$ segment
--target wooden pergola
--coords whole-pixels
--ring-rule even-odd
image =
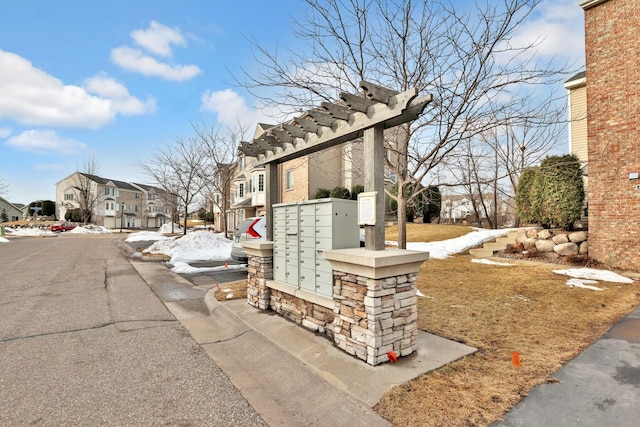
[[[265,165],[266,182],[267,240],[273,240],[272,205],[279,202],[277,164],[316,152],[362,137],[364,142],[364,192],[376,192],[378,196],[375,206],[375,216],[378,220],[372,225],[365,225],[365,250],[384,250],[384,130],[417,119],[434,97],[429,94],[419,97],[415,88],[400,93],[384,87],[364,81],[360,83],[362,95],[340,93],[340,103],[322,102],[320,107],[306,112],[299,117],[268,129],[261,135],[250,142],[240,142],[239,151],[250,157],[256,157],[258,165]]]

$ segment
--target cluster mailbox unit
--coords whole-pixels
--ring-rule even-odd
[[[328,198],[301,202],[277,204],[273,206],[273,274],[274,280],[309,292],[332,298],[333,286],[333,276],[331,264],[323,258],[323,250],[352,248],[360,246],[360,235],[357,217],[357,201]]]

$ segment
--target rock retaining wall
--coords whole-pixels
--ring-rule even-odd
[[[536,229],[530,229],[517,234],[515,240],[517,245],[522,244],[523,250],[528,251],[534,250],[540,253],[558,257],[565,256],[588,255],[588,236],[586,231],[569,232],[564,230]]]

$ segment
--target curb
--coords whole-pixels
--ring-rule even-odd
[[[215,288],[212,288],[205,294],[204,301],[206,307],[208,311],[209,315],[216,309],[222,306],[220,302],[215,298],[215,294],[216,290]]]

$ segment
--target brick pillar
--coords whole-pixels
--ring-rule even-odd
[[[374,366],[389,361],[387,353],[394,352],[400,357],[412,354],[417,348],[417,306],[416,287],[417,273],[423,261],[428,260],[428,253],[402,250],[367,251],[363,249],[345,249],[324,252],[325,259],[330,261],[334,270],[334,342],[340,348]]]
[[[248,256],[248,269],[247,300],[248,304],[253,306],[262,310],[266,310],[270,308],[270,298],[271,296],[270,289],[267,285],[267,280],[273,280],[273,242],[246,242],[242,244],[245,249]]]

